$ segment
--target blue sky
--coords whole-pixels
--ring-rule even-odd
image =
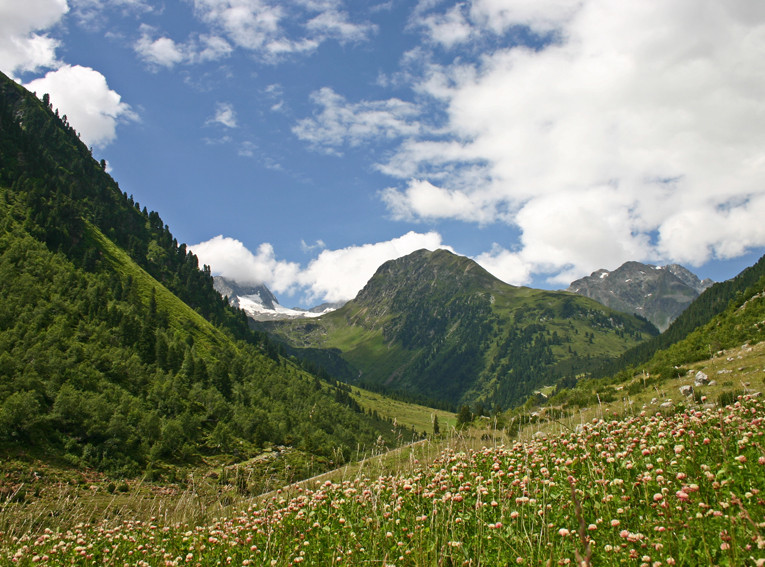
[[[725,280],[756,261],[765,252],[765,56],[765,4],[758,0],[623,0],[468,0],[461,2],[433,0],[177,0],[0,0],[0,69],[42,96],[45,92],[108,167],[122,189],[162,218],[214,271],[242,282],[265,282],[286,306],[352,299],[382,262],[421,248],[444,247],[473,258],[507,283],[559,289],[599,268],[614,269],[627,260],[684,264],[702,277]]]

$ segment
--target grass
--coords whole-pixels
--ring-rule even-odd
[[[179,471],[177,483],[161,485],[137,481],[124,482],[94,474],[71,471],[68,477],[29,462],[14,469],[4,462],[4,499],[0,513],[0,565],[64,564],[203,565],[223,563],[241,565],[556,565],[584,561],[584,565],[765,565],[765,404],[758,394],[765,374],[765,344],[731,349],[709,360],[688,366],[685,377],[652,384],[642,392],[628,395],[629,382],[612,386],[622,396],[614,401],[585,408],[556,419],[539,418],[513,439],[485,423],[461,433],[443,424],[444,438],[416,443],[369,458],[303,482],[256,497],[241,492],[221,468]],[[691,382],[700,369],[719,383],[701,388],[707,400],[681,397],[678,388]],[[433,410],[394,403],[388,406],[373,396],[367,402],[380,410],[410,412],[413,425]],[[709,403],[736,389],[747,393],[725,409]],[[672,398],[672,407],[661,408],[660,403]]]
[[[167,523],[160,515],[147,519],[82,523],[66,529],[9,539],[0,560],[6,564],[250,565],[506,565],[511,564],[554,565],[578,562],[587,565],[729,565],[762,564],[764,556],[765,484],[765,406],[760,398],[742,398],[732,406],[643,415],[617,420],[592,420],[579,429],[547,438],[488,445],[479,449],[455,445],[423,461],[413,456],[397,475],[369,475],[364,468],[345,481],[315,480],[310,488],[296,487],[293,493],[277,492],[216,521]]]
[[[363,409],[377,412],[382,417],[395,419],[398,424],[409,428],[413,428],[418,432],[429,434],[433,433],[433,425],[434,417],[438,417],[439,426],[441,430],[446,431],[456,426],[456,417],[454,413],[396,400],[374,392],[356,387],[352,387],[352,395]]]

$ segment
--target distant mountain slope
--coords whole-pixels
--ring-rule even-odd
[[[281,350],[262,333],[250,331],[245,313],[231,308],[215,290],[209,268],[199,269],[196,257],[175,240],[156,212],[148,212],[124,194],[58,113],[0,73],[0,347],[0,451],[29,451],[76,466],[94,467],[123,477],[176,462],[187,463],[221,453],[231,460],[244,459],[273,444],[292,445],[319,463],[347,459],[361,446],[371,447],[381,438],[393,443],[396,435],[389,423],[364,414],[345,391],[305,371],[308,366],[281,356]]]
[[[716,283],[703,292],[662,334],[627,351],[600,369],[595,376],[607,376],[631,368],[636,368],[649,362],[659,350],[667,350],[673,345],[682,341],[695,331],[709,324],[717,316],[726,311],[729,307],[754,296],[761,291],[759,288],[765,275],[765,255],[759,261],[730,280]],[[703,345],[702,350],[708,355],[716,349],[720,338]],[[704,353],[697,353],[696,356],[704,356]]]
[[[627,262],[612,272],[602,269],[594,272],[589,276],[575,281],[569,286],[568,291],[589,297],[607,306],[620,311],[641,315],[653,323],[660,331],[664,331],[695,298],[713,283],[710,279],[702,281],[691,272],[682,266],[675,264],[660,267],[636,262]]]
[[[715,375],[711,373],[699,383],[705,388],[695,396],[711,395],[711,390],[706,389],[705,380],[728,382],[728,388],[750,387],[755,391],[762,391],[762,354],[761,342],[765,339],[765,256],[756,263],[731,280],[716,284],[703,293],[663,334],[625,353],[592,379],[562,383],[547,402],[549,406],[570,411],[575,406],[584,407],[621,399],[628,395],[630,405],[640,396],[650,399],[655,397],[657,392],[666,391],[665,381],[685,377],[683,387],[695,380],[698,367],[717,368]],[[687,370],[693,364],[690,377]]]
[[[266,285],[262,284],[257,285],[243,286],[234,281],[221,276],[214,276],[214,287],[222,296],[227,297],[231,306],[243,310],[249,318],[255,321],[264,321],[297,318],[308,318],[317,317],[336,309],[343,304],[323,304],[310,310],[296,309],[291,309],[281,306],[276,298]]]
[[[421,250],[382,265],[354,300],[335,312],[311,321],[275,322],[261,325],[294,347],[333,353],[358,371],[354,381],[454,403],[479,403],[505,407],[522,402],[535,388],[556,382],[560,376],[586,371],[658,332],[650,323],[610,309],[590,299],[573,294],[514,287],[500,281],[471,260],[443,250]]]

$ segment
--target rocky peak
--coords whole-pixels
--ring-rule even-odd
[[[663,331],[701,292],[712,284],[711,280],[702,281],[694,274],[682,266],[675,264],[658,266],[631,261],[612,271],[601,269],[593,272],[590,276],[574,281],[567,290],[594,299],[607,306],[618,310],[643,316]]]

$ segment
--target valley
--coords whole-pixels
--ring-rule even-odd
[[[662,319],[662,334],[651,322],[571,291],[559,292],[507,285],[470,259],[442,249],[420,250],[382,264],[356,298],[329,312],[285,320],[255,320],[223,296],[249,297],[251,313],[277,310],[266,289],[224,287],[159,217],[127,196],[57,111],[5,76],[0,76],[0,460],[0,564],[257,565],[457,565],[555,564],[614,565],[765,564],[765,482],[765,257],[730,280],[707,287],[673,266],[699,295],[693,299],[673,281],[661,280],[686,308]]]

